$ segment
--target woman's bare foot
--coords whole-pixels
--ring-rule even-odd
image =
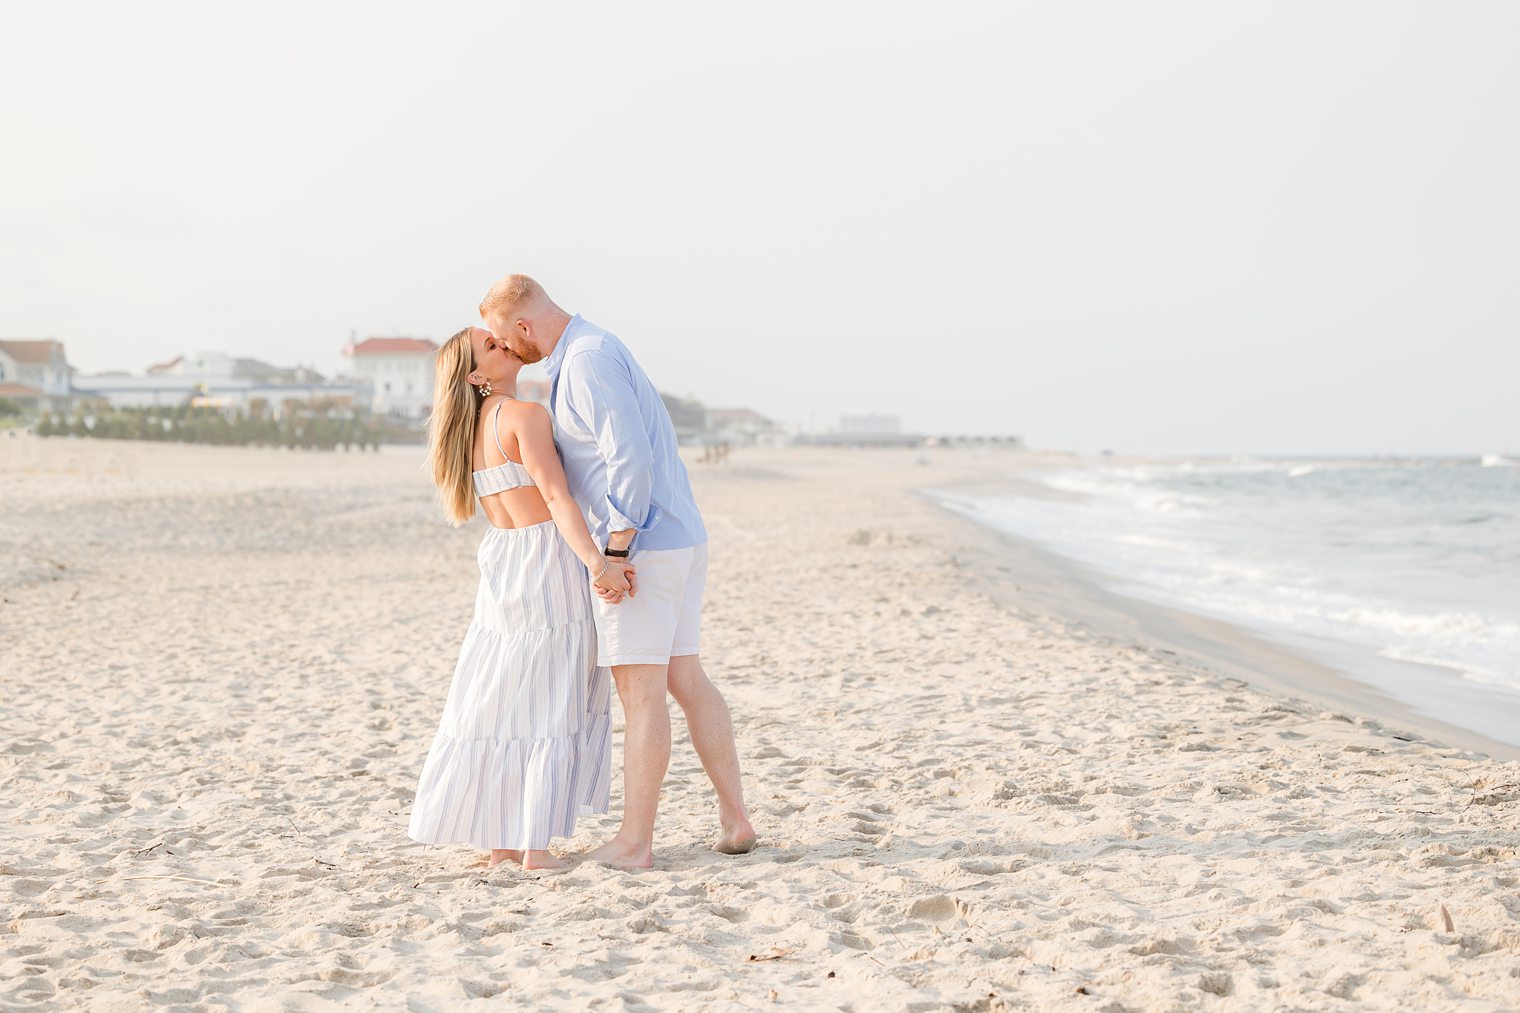
[[[757,844],[757,835],[747,818],[740,819],[723,823],[719,839],[714,846],[714,850],[722,854],[733,855],[745,854],[753,851]]]
[[[490,854],[488,867],[494,867],[504,862],[511,862],[515,864],[521,864],[523,860],[523,854],[520,850],[510,849],[493,849]]]
[[[649,846],[628,845],[619,838],[615,837],[586,855],[590,860],[617,868],[629,870],[648,869],[653,867],[652,850]]]
[[[528,850],[523,853],[522,866],[526,871],[542,871],[564,869],[569,868],[570,863],[560,859],[547,850]]]

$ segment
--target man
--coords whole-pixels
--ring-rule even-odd
[[[700,609],[706,574],[707,535],[678,452],[673,424],[656,389],[619,338],[556,305],[537,282],[524,275],[511,275],[492,287],[479,308],[484,324],[515,354],[528,363],[544,361],[551,381],[551,408],[569,490],[585,514],[593,535],[611,558],[629,558],[638,568],[636,594],[622,601],[594,600],[599,665],[610,667],[625,712],[624,813],[618,833],[588,857],[621,868],[651,868],[654,827],[659,794],[670,759],[671,727],[666,695],[673,695],[685,714],[692,742],[717,794],[721,829],[716,851],[738,855],[754,849],[756,836],[743,803],[739,766],[728,706],[701,666],[699,653]]]

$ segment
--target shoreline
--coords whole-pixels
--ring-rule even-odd
[[[985,494],[985,486],[961,485],[947,487],[924,484],[913,491],[944,514],[966,539],[981,539],[999,562],[1000,578],[987,589],[1008,604],[1110,637],[1135,639],[1153,647],[1171,651],[1278,696],[1311,702],[1386,726],[1389,733],[1412,732],[1434,745],[1479,754],[1504,762],[1520,760],[1520,747],[1419,711],[1390,694],[1289,646],[1227,621],[1107,590],[1098,572],[1030,541],[959,513],[936,497],[935,491],[963,492],[976,487]],[[1034,483],[1010,481],[999,483],[1026,493]],[[1386,667],[1436,668],[1388,661]],[[1458,679],[1461,674],[1451,670],[1449,678]]]
[[[125,442],[0,440],[0,477],[14,493],[0,527],[14,574],[1,605],[16,706],[0,709],[0,802],[11,815],[13,846],[0,865],[0,1007],[388,1006],[404,1000],[438,1009],[504,993],[523,1006],[691,1009],[1045,1009],[1359,1008],[1506,1009],[1520,946],[1520,848],[1514,838],[1520,766],[1390,735],[1382,722],[1295,703],[1184,655],[1058,617],[1077,587],[1052,570],[1037,602],[1035,555],[916,493],[1052,460],[1010,451],[746,450],[724,464],[688,463],[711,543],[700,652],[730,706],[758,850],[738,858],[715,854],[716,802],[677,706],[652,870],[631,875],[584,861],[555,876],[485,865],[485,852],[409,841],[408,814],[476,597],[481,519],[456,529],[442,519],[419,454],[305,455]],[[554,850],[580,856],[615,830],[618,813],[584,819]],[[613,798],[620,798],[622,722],[614,701]]]

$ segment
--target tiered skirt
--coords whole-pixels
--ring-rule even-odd
[[[573,835],[577,815],[607,813],[610,793],[610,671],[595,664],[598,649],[587,572],[550,521],[518,529],[489,528],[477,553],[481,576],[472,620],[463,642],[440,725],[423,766],[409,824],[409,837],[426,844],[467,843],[485,849],[545,849],[552,838]]]

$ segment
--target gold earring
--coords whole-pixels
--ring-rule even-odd
[[[490,379],[488,377],[479,389],[482,397],[487,397],[491,395],[492,391]]]

